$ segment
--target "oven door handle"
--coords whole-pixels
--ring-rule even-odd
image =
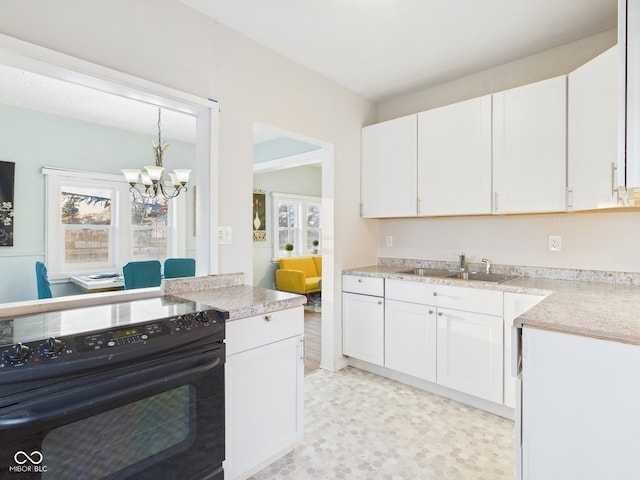
[[[49,396],[43,396],[0,409],[0,430],[5,430],[32,426],[40,423],[53,422],[64,417],[66,422],[75,415],[81,418],[104,410],[104,405],[109,405],[109,409],[115,408],[117,402],[127,399],[145,398],[145,392],[149,395],[162,392],[178,386],[187,384],[196,379],[200,378],[209,371],[224,364],[224,350],[197,355],[198,357],[171,361],[136,372],[116,377],[96,383],[81,386]],[[131,403],[128,401],[121,404]]]

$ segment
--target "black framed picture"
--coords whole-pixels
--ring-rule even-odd
[[[15,172],[15,162],[10,162],[0,161],[0,246],[13,246],[14,218],[14,194]]]
[[[266,194],[264,190],[253,190],[253,216],[252,220],[253,232],[253,242],[266,242],[266,207],[265,202],[266,198]]]

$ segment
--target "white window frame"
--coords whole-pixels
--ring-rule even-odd
[[[119,272],[125,264],[132,260],[131,196],[128,183],[119,175],[44,167],[42,171],[46,178],[46,247],[45,258],[50,278],[55,280],[77,275],[105,272]],[[61,222],[60,201],[60,193],[63,186],[77,186],[85,188],[92,187],[113,191],[111,228],[113,233],[110,237],[109,258],[108,262],[86,264],[78,263],[70,264],[64,263],[64,227]],[[179,240],[182,222],[177,221],[186,214],[186,202],[179,197],[169,201],[169,211],[167,239],[168,243],[167,256],[184,256],[184,241]]]
[[[271,208],[272,213],[273,249],[273,260],[276,261],[280,259],[282,251],[279,248],[279,205],[280,201],[295,203],[298,205],[297,224],[294,229],[301,233],[297,237],[294,247],[294,254],[299,257],[312,254],[306,251],[307,239],[307,226],[305,220],[305,216],[307,209],[307,204],[311,203],[315,203],[322,206],[322,197],[300,195],[296,194],[272,192],[271,197],[272,197]],[[319,230],[319,237],[322,238],[322,209],[321,211],[321,220]]]

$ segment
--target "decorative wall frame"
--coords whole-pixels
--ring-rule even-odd
[[[252,220],[253,240],[255,242],[266,242],[266,194],[265,190],[255,189],[253,191],[253,216]]]
[[[14,228],[14,194],[15,172],[15,162],[10,162],[0,161],[0,246],[13,246]]]

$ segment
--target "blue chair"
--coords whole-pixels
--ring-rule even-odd
[[[132,289],[161,286],[161,263],[157,260],[147,261],[129,262],[123,267],[124,287],[126,289]]]
[[[195,260],[191,258],[167,258],[164,263],[164,279],[195,276]]]
[[[36,277],[37,283],[37,289],[38,299],[52,298],[52,292],[50,287],[51,285],[48,277],[48,273],[47,269],[46,264],[38,260],[35,264]]]

